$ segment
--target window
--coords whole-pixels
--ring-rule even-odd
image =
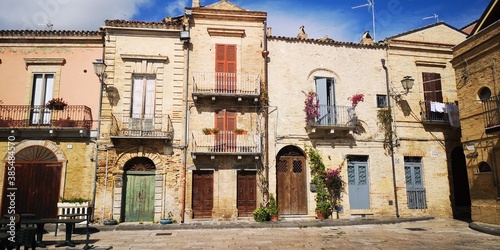
[[[230,93],[236,91],[236,45],[228,44],[216,44],[216,60],[215,64],[216,80],[216,91],[222,93]]]
[[[336,103],[335,94],[335,82],[333,78],[316,78],[316,90],[318,101],[319,107],[319,111],[320,115],[317,122],[320,125],[328,125],[337,124],[336,117],[337,119],[336,113],[337,111],[335,107]]]
[[[132,130],[152,130],[154,125],[153,123],[154,119],[155,89],[155,77],[151,75],[144,76],[142,75],[134,75],[133,78],[132,95],[131,114],[131,122]]]
[[[478,169],[480,173],[482,173],[491,172],[491,168],[489,164],[485,162],[481,162],[478,166]]]
[[[385,95],[378,95],[376,96],[377,100],[376,98],[377,104],[377,108],[383,108],[387,107],[387,96]]]
[[[216,112],[215,117],[215,127],[221,131],[216,135],[215,139],[216,147],[216,151],[223,152],[234,151],[236,146],[236,135],[232,131],[236,128],[237,124],[237,113],[233,111],[229,111],[225,109]]]
[[[491,91],[488,87],[484,87],[482,88],[481,88],[478,94],[479,98],[481,101],[485,101],[491,97]]]
[[[34,73],[33,76],[33,86],[32,90],[31,111],[31,124],[49,124],[51,117],[51,111],[44,108],[46,103],[53,98],[54,86],[54,74],[50,73]]]

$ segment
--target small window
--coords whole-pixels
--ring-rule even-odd
[[[485,87],[481,88],[478,94],[480,100],[483,101],[484,101],[490,98],[491,96],[491,91],[488,87]]]
[[[478,166],[478,169],[480,173],[482,173],[491,172],[491,168],[489,164],[485,162],[481,162]]]
[[[387,107],[387,96],[385,95],[378,95],[376,96],[377,100],[377,108],[383,108]]]

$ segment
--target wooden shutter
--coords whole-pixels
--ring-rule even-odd
[[[231,131],[235,129],[237,124],[237,116],[236,112],[232,111],[228,111],[224,109],[219,111],[215,114],[215,127],[221,130],[222,131]]]
[[[428,73],[424,72],[423,74],[422,72],[423,79],[424,97],[425,101],[442,102],[443,102],[441,83],[441,77],[439,73]]]

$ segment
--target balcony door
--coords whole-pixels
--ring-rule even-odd
[[[232,44],[216,44],[216,60],[215,64],[216,66],[215,70],[216,78],[216,92],[221,93],[234,93],[236,90],[236,45]]]
[[[337,124],[337,115],[335,91],[335,86],[333,78],[316,78],[316,91],[318,100],[320,115],[317,121],[318,125],[332,125]]]
[[[51,110],[45,108],[46,103],[53,98],[54,84],[54,74],[37,73],[33,75],[33,85],[31,106],[30,119],[30,123],[34,125],[49,125],[51,120]]]
[[[219,152],[231,152],[235,151],[236,143],[236,135],[233,131],[237,125],[237,113],[233,111],[229,111],[225,109],[218,111],[215,115],[215,127],[221,131],[215,137],[215,145]]]
[[[427,73],[422,73],[423,81],[423,85],[425,105],[425,110],[427,115],[425,118],[428,120],[443,120],[444,115],[443,110],[440,106],[444,106],[443,101],[441,82],[441,77],[439,73]]]
[[[129,130],[136,131],[150,131],[154,130],[154,121],[155,87],[155,77],[151,75],[147,76],[135,75],[133,78],[133,85],[132,100],[130,126]]]

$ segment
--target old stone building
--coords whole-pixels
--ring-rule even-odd
[[[180,177],[182,166],[180,162],[182,126],[184,63],[184,43],[178,38],[183,26],[183,17],[165,19],[161,22],[148,22],[113,20],[108,20],[102,28],[105,48],[103,62],[106,67],[101,77],[103,85],[102,112],[99,136],[99,165],[97,171],[95,210],[95,217],[97,221],[114,219],[127,222],[158,221],[170,211],[179,218],[181,199],[181,184]]]
[[[38,218],[53,217],[57,215],[57,204],[60,199],[81,199],[92,200],[95,171],[96,145],[92,138],[91,131],[96,129],[99,112],[99,82],[94,73],[92,62],[102,56],[102,35],[96,31],[12,31],[0,31],[0,75],[9,81],[1,81],[2,91],[0,95],[0,153],[5,167],[0,168],[2,215],[9,213],[7,207],[12,204],[6,195],[15,192],[15,202],[14,207],[16,213],[36,214]],[[56,107],[57,98],[61,98],[67,106]],[[54,105],[47,105],[54,100]]]
[[[500,13],[500,4],[496,1],[491,1],[469,36],[466,40],[453,48],[454,57],[452,61],[456,74],[456,85],[458,97],[460,104],[460,120],[462,127],[462,142],[464,146],[463,152],[466,157],[467,184],[470,189],[472,220],[478,222],[494,224],[500,224],[500,171],[498,165],[500,160],[499,139],[500,114],[499,109],[499,75],[497,65],[497,59],[500,55],[500,23],[499,19]]]
[[[186,219],[211,218],[215,220],[234,220],[240,217],[251,217],[262,196],[258,173],[262,168],[264,125],[262,108],[265,103],[261,98],[264,89],[263,84],[265,80],[264,62],[266,54],[264,46],[265,40],[265,26],[267,14],[263,12],[245,10],[225,0],[206,6],[199,6],[199,1],[193,1],[193,6],[185,11],[191,13],[190,30],[191,35],[188,62],[189,109],[188,114],[189,123],[187,139],[189,143],[187,160]]]
[[[436,102],[441,107],[456,106],[456,94],[454,90],[454,72],[449,62],[452,57],[451,47],[465,39],[465,34],[442,23],[404,33],[387,39],[380,43],[373,43],[366,35],[361,43],[345,43],[326,38],[320,39],[306,39],[269,36],[268,40],[269,52],[269,99],[272,112],[269,119],[270,137],[269,155],[272,160],[270,164],[270,191],[276,192],[283,215],[314,215],[315,203],[315,194],[309,187],[311,167],[307,158],[307,148],[315,148],[321,155],[327,168],[334,169],[342,166],[341,174],[347,184],[343,199],[340,217],[357,216],[423,216],[427,215],[448,217],[452,215],[448,174],[451,168],[451,150],[460,145],[458,124],[449,122],[451,113],[435,109]],[[316,93],[319,103],[319,115],[311,120],[306,120],[304,101],[309,92]],[[416,80],[410,92],[401,89],[401,80],[410,75]],[[363,94],[365,102],[353,103],[356,94]],[[393,122],[383,117],[393,116]],[[394,158],[391,157],[393,147]]]

